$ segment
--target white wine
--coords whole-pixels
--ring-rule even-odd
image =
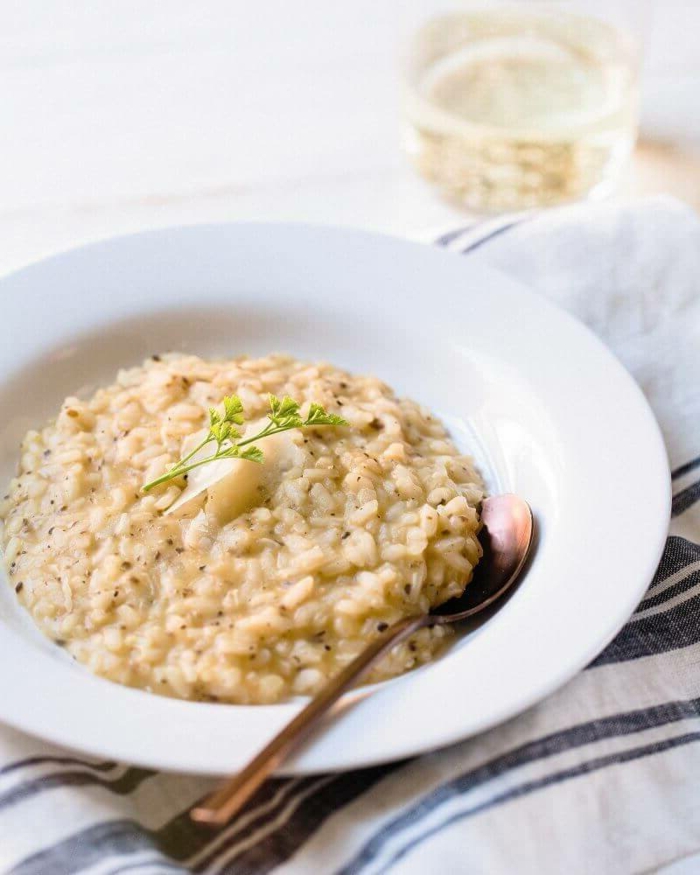
[[[495,211],[558,203],[605,192],[614,186],[634,146],[638,122],[637,65],[633,42],[628,36],[598,20],[568,13],[530,12],[499,7],[448,15],[432,20],[417,34],[409,57],[404,99],[404,146],[419,171],[451,197],[477,210]]]

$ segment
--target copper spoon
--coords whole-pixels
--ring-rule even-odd
[[[429,614],[416,615],[397,621],[377,637],[322,690],[245,768],[191,811],[191,818],[198,822],[221,825],[229,821],[260,786],[318,726],[324,716],[344,693],[354,686],[392,646],[423,627],[457,622],[473,616],[487,608],[502,597],[517,580],[528,556],[533,538],[533,519],[529,505],[516,495],[506,494],[487,498],[481,506],[482,531],[479,537],[485,554],[475,569],[474,576],[461,597],[448,601]]]

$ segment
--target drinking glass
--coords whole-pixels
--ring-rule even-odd
[[[475,211],[494,212],[527,208],[604,195],[615,188],[636,142],[639,108],[639,27],[611,0],[606,4],[563,2],[477,5],[455,5],[428,20],[414,33],[405,52],[403,88],[403,145],[416,170],[448,196]]]

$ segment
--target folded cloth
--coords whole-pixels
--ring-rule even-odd
[[[212,873],[416,873],[568,873],[700,873],[700,341],[700,222],[688,208],[666,198],[623,205],[579,206],[457,229],[441,237],[438,244],[505,270],[577,315],[608,343],[640,383],[660,421],[672,459],[674,495],[671,533],[655,579],[628,624],[592,665],[547,700],[497,728],[448,749],[405,762],[345,774],[271,780],[229,827],[217,834],[189,822],[187,808],[212,787],[212,780],[161,774],[109,762],[96,762],[61,751],[8,729],[0,729],[0,871],[31,875],[199,872]]]

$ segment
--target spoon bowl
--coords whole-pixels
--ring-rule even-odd
[[[526,501],[516,495],[505,494],[486,498],[481,505],[482,527],[479,538],[484,553],[461,597],[445,602],[430,613],[410,616],[394,623],[372,641],[363,651],[323,688],[299,714],[238,774],[191,811],[191,818],[198,822],[220,825],[227,823],[271,773],[283,763],[310,735],[341,697],[363,677],[380,658],[397,643],[422,628],[458,622],[482,612],[502,598],[519,579],[531,549],[534,531],[532,512]]]
[[[473,577],[461,596],[450,600],[433,609],[429,615],[437,624],[458,622],[479,613],[501,598],[519,578],[530,552],[534,531],[532,512],[526,501],[514,494],[504,494],[484,499],[480,512],[482,527],[479,538],[484,553],[474,571]]]

